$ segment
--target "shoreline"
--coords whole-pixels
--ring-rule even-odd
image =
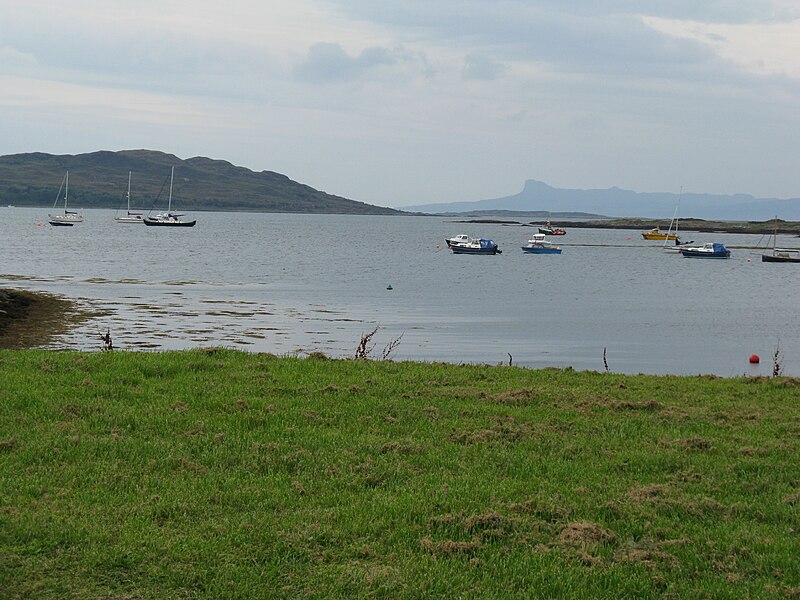
[[[40,347],[47,344],[55,337],[68,331],[70,327],[86,318],[86,313],[79,309],[75,301],[45,293],[16,289],[0,288],[0,349],[19,349]]]

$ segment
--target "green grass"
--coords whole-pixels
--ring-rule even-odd
[[[800,417],[798,380],[636,376],[500,367],[286,358],[219,350],[168,353],[0,351],[0,598],[129,598],[418,597],[777,598],[800,594]]]

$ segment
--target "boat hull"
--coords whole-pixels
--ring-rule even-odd
[[[527,247],[523,246],[522,248],[523,252],[533,254],[561,254],[561,248],[535,248]]]
[[[66,215],[53,215],[49,215],[49,222],[52,224],[56,223],[61,224],[73,225],[74,224],[83,222],[83,217],[79,215],[74,215],[70,214]]]
[[[455,245],[452,245],[451,248],[453,254],[467,254],[490,255],[501,254],[502,252],[498,247],[490,248],[472,248]]]
[[[74,224],[74,222],[63,221],[53,220],[49,220],[49,224],[52,226],[67,227],[72,227]]]
[[[685,249],[680,251],[684,257],[691,258],[721,259],[725,259],[730,258],[731,252],[727,250],[723,252],[705,252]]]
[[[766,255],[762,255],[761,258],[762,262],[783,263],[800,263],[800,257],[794,256]]]
[[[566,230],[556,229],[538,228],[539,233],[549,235],[566,235]]]
[[[661,241],[668,240],[676,240],[677,236],[670,234],[659,233],[649,232],[643,232],[642,237],[646,240],[657,240]]]
[[[188,221],[162,221],[146,218],[143,221],[144,225],[149,226],[174,227],[192,227],[196,225],[196,220]]]

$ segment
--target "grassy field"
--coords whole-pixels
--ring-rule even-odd
[[[173,353],[0,351],[0,598],[278,598],[282,597],[489,598],[780,598],[800,595],[800,381],[786,378],[735,379],[638,376],[500,367],[287,358],[212,349]]]

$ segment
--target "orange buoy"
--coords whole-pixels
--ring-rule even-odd
[[[756,364],[760,363],[760,357],[756,354],[754,354],[749,357],[749,362],[752,364]]]

